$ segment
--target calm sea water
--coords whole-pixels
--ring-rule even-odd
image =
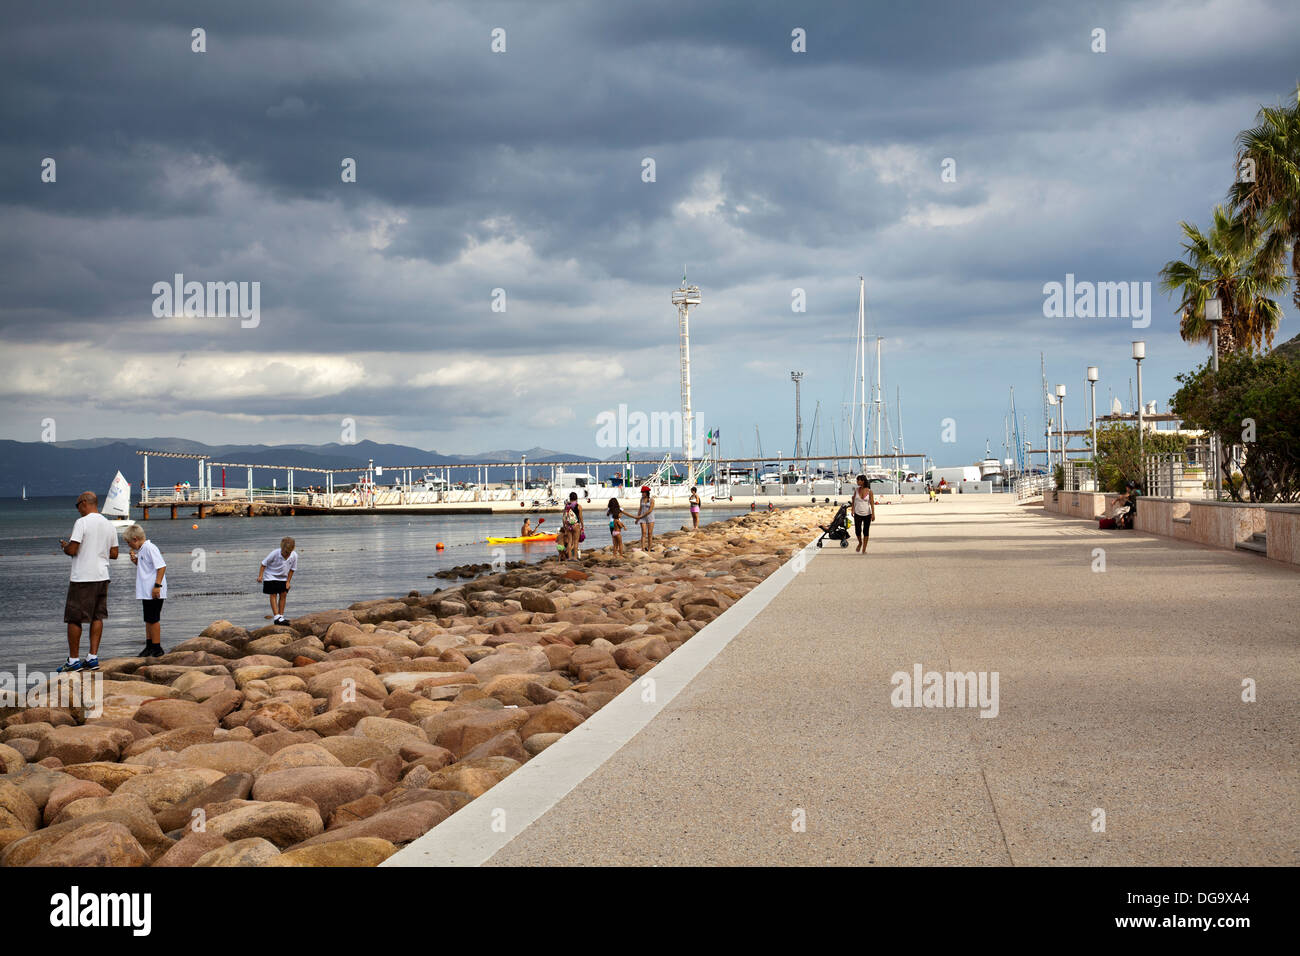
[[[300,560],[286,608],[290,616],[418,590],[427,593],[455,582],[428,577],[443,568],[492,560],[493,547],[484,543],[487,535],[515,535],[522,520],[512,515],[375,515],[266,518],[153,519],[141,525],[166,558],[169,593],[161,621],[165,649],[200,633],[211,621],[223,618],[250,629],[269,623],[269,604],[256,580],[260,560],[286,535],[295,538]],[[58,550],[58,539],[68,537],[78,516],[71,497],[0,500],[0,575],[5,585],[0,594],[0,670],[12,671],[20,661],[30,669],[54,667],[66,656],[66,627],[62,621],[70,559]],[[145,642],[140,603],[134,596],[134,569],[123,541],[118,561],[110,563],[109,613],[99,654],[103,659],[134,654]],[[538,561],[556,553],[553,542],[533,545],[502,545],[507,560]],[[607,521],[598,517],[598,508],[589,508],[587,548],[610,544]],[[657,522],[657,531],[671,530],[690,520],[686,512],[674,509]],[[705,510],[701,521],[714,521],[749,511],[738,509]],[[544,530],[554,530],[560,516],[549,514]],[[197,570],[194,549],[203,549],[203,569]],[[82,639],[82,655],[88,652],[88,628]],[[638,532],[632,525],[629,539],[635,543]]]

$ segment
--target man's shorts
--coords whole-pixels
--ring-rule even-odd
[[[143,622],[147,624],[152,623],[159,623],[163,605],[164,599],[160,598],[158,599],[142,599],[143,618]]]
[[[283,580],[263,580],[263,594],[276,594],[285,592],[287,589],[287,582]]]
[[[73,625],[107,619],[107,599],[109,580],[90,582],[70,582],[65,607],[64,622]]]

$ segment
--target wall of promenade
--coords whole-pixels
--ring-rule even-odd
[[[1268,558],[1300,566],[1300,506],[1219,502],[1205,500],[1140,497],[1134,527],[1141,531],[1219,548],[1232,549],[1257,533],[1265,533]],[[1046,511],[1074,517],[1094,520],[1112,507],[1118,495],[1089,492],[1056,492],[1047,491],[1043,504]]]

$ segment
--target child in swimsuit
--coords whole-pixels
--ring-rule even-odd
[[[609,525],[613,543],[612,554],[620,556],[624,554],[622,542],[622,532],[625,526],[619,519],[622,513],[621,507],[617,499],[612,497],[608,502],[607,513],[610,519]]]
[[[699,525],[700,503],[700,499],[697,487],[692,487],[690,495],[690,512],[692,520],[693,530],[698,530]]]

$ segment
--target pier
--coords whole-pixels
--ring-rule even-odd
[[[809,464],[846,464],[852,472],[865,460],[881,463],[928,460],[926,454],[835,455],[812,458],[715,458],[691,464],[697,474],[694,485],[676,474],[687,463],[671,459],[614,461],[599,460],[528,463],[503,461],[386,466],[369,461],[349,467],[329,468],[299,464],[275,464],[217,461],[201,455],[140,449],[143,476],[135,505],[149,521],[152,511],[165,509],[174,520],[186,509],[199,520],[213,515],[261,516],[375,513],[405,513],[480,514],[527,511],[558,511],[571,490],[592,495],[584,504],[615,497],[628,503],[638,499],[641,484],[650,485],[658,508],[686,507],[691,487],[699,487],[702,507],[744,505],[789,499],[792,504],[814,499],[843,497],[852,493],[852,481],[827,477],[785,483],[719,482],[701,477],[702,472],[733,474],[742,471],[759,475],[764,463],[775,464],[783,475],[806,473]],[[149,483],[149,458],[184,459],[195,463],[197,485],[153,487]],[[284,474],[285,484],[268,490],[254,483],[258,470]],[[593,477],[595,485],[565,484],[576,472]],[[425,475],[435,475],[442,488],[423,488]],[[509,469],[509,480],[491,480]],[[376,479],[390,479],[393,483],[381,486]],[[243,479],[239,486],[227,483],[233,478]]]

